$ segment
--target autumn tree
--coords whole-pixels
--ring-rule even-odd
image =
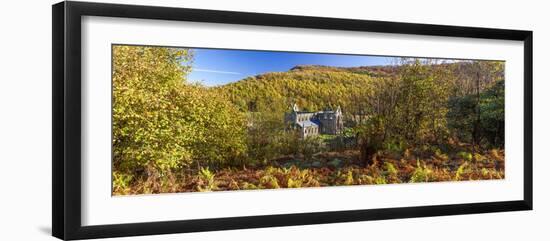
[[[450,125],[463,140],[471,143],[473,153],[475,147],[480,145],[483,140],[486,139],[485,130],[488,126],[483,126],[485,111],[491,110],[483,106],[487,101],[487,90],[498,87],[497,82],[501,81],[504,77],[504,63],[500,61],[465,61],[467,62],[458,63],[454,65],[453,73],[456,78],[453,84],[453,94],[450,99],[449,104],[451,111],[448,116],[449,121],[451,121]],[[502,112],[502,119],[504,110],[503,103],[503,81],[502,83],[502,98],[498,97],[494,98],[492,102],[492,106],[499,106]],[[499,93],[496,89],[492,89],[494,93]],[[499,120],[501,117],[494,117]],[[498,104],[501,100],[502,105]]]
[[[113,164],[115,172],[126,173],[134,175],[146,175],[151,172],[167,173],[193,164],[215,164],[229,162],[236,159],[245,152],[244,135],[244,116],[230,103],[221,96],[211,93],[204,87],[185,83],[186,76],[191,69],[193,53],[188,49],[128,46],[113,46],[113,119]]]

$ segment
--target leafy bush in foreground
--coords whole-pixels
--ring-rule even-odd
[[[125,46],[113,46],[113,161],[114,169],[120,174],[148,177],[154,175],[162,177],[173,170],[177,170],[195,163],[199,165],[214,165],[234,161],[245,152],[245,119],[243,114],[221,96],[214,93],[201,86],[186,84],[185,77],[191,68],[185,63],[190,63],[193,57],[191,51],[187,49]],[[132,179],[125,177],[116,181]]]

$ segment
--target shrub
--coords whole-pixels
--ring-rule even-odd
[[[500,161],[504,161],[504,157],[500,155],[498,150],[496,149],[491,149],[491,151],[489,153],[490,157],[494,159],[495,160]]]
[[[322,139],[317,136],[312,136],[314,137],[308,137],[301,142],[300,145],[301,149],[300,151],[303,155],[305,159],[306,160],[310,160],[312,159],[314,154],[321,152],[324,148],[323,142]]]
[[[475,153],[473,157],[473,160],[477,162],[486,160],[488,159],[484,156],[478,153]]]
[[[287,187],[290,188],[298,188],[302,187],[302,181],[300,180],[293,180],[292,178],[288,178],[287,183]]]
[[[393,164],[389,162],[385,162],[384,164],[387,175],[392,176],[397,176],[398,172],[398,171]]]
[[[245,118],[224,96],[218,95],[201,86],[185,84],[185,77],[190,70],[193,54],[187,49],[127,46],[113,46],[113,163],[115,171],[130,174],[144,174],[147,168],[153,168],[164,174],[179,170],[195,161],[216,164],[237,160],[245,151]]]
[[[405,151],[406,147],[404,141],[400,141],[393,140],[389,141],[385,141],[383,145],[385,150],[395,154],[401,154]]]
[[[242,189],[247,190],[252,190],[259,189],[259,187],[251,183],[245,182],[243,182],[242,185]]]
[[[270,189],[276,189],[280,188],[278,181],[276,177],[269,175],[271,174],[266,174],[260,178],[260,186],[263,187]]]
[[[299,138],[294,132],[284,132],[283,124],[279,115],[275,115],[272,113],[259,113],[255,112],[247,114],[247,122],[248,122],[246,142],[247,148],[247,159],[246,164],[268,164],[267,162],[281,155],[297,154],[300,151],[296,148]]]
[[[374,181],[375,184],[387,184],[386,179],[384,176],[379,176],[375,178]]]
[[[332,160],[327,163],[328,165],[333,167],[336,168],[340,167],[342,163],[342,160],[336,158]]]
[[[127,194],[131,191],[130,185],[133,179],[133,175],[125,174],[114,171],[112,175],[113,181],[113,193],[122,194]]]
[[[424,165],[421,165],[419,160],[417,160],[417,166],[414,171],[411,177],[410,182],[414,183],[419,182],[428,182],[432,171]]]
[[[383,148],[384,136],[385,127],[384,124],[385,123],[382,117],[373,117],[368,119],[366,123],[362,124],[358,129],[358,134],[359,138],[358,142],[360,150],[360,159],[368,164],[372,164],[372,158],[377,152]]]
[[[360,176],[359,174],[358,180],[358,184],[364,185],[365,184],[373,184],[374,182],[374,178],[370,176],[365,174],[361,174]]]
[[[217,184],[215,180],[215,174],[212,172],[207,168],[201,168],[199,171],[199,182],[197,186],[198,191],[202,192],[215,190],[217,188]]]
[[[460,151],[462,152],[458,152],[457,155],[460,158],[467,161],[472,161],[472,157],[473,158],[471,153]]]
[[[438,148],[434,154],[436,158],[443,161],[447,161],[449,159],[447,154],[446,154],[440,151],[442,150],[439,149]]]
[[[462,175],[464,174],[468,165],[468,162],[464,162],[464,163],[460,165],[456,172],[455,176],[455,180],[461,180]]]
[[[345,180],[344,184],[347,185],[352,185],[354,183],[353,172],[350,170],[349,169],[345,176]]]
[[[129,172],[153,165],[160,170],[167,170],[178,167],[191,161],[191,151],[188,147],[189,141],[174,134],[190,130],[190,125],[177,125],[182,122],[177,115],[175,106],[170,103],[172,95],[177,94],[181,82],[188,70],[179,61],[183,63],[191,58],[191,53],[187,49],[180,50],[164,48],[156,48],[121,46],[114,46],[113,51],[113,149],[115,170]]]
[[[481,172],[483,176],[489,176],[490,174],[490,173],[486,168],[482,168]]]

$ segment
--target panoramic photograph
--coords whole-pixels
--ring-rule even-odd
[[[321,187],[491,180],[505,178],[504,121],[505,61],[293,52],[122,45],[112,45],[112,196],[125,195]]]

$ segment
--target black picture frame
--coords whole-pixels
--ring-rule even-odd
[[[532,100],[533,32],[527,31],[451,26],[314,17],[206,10],[81,2],[61,2],[52,6],[53,25],[52,44],[53,79],[52,169],[53,176],[52,187],[52,235],[61,239],[80,239],[206,231],[330,223],[465,214],[526,210],[532,210],[533,197],[532,180]],[[413,207],[307,213],[188,220],[88,226],[82,226],[81,221],[81,134],[81,16],[94,16],[220,23],[266,26],[272,26],[403,34],[460,37],[524,41],[524,192],[522,200]]]

